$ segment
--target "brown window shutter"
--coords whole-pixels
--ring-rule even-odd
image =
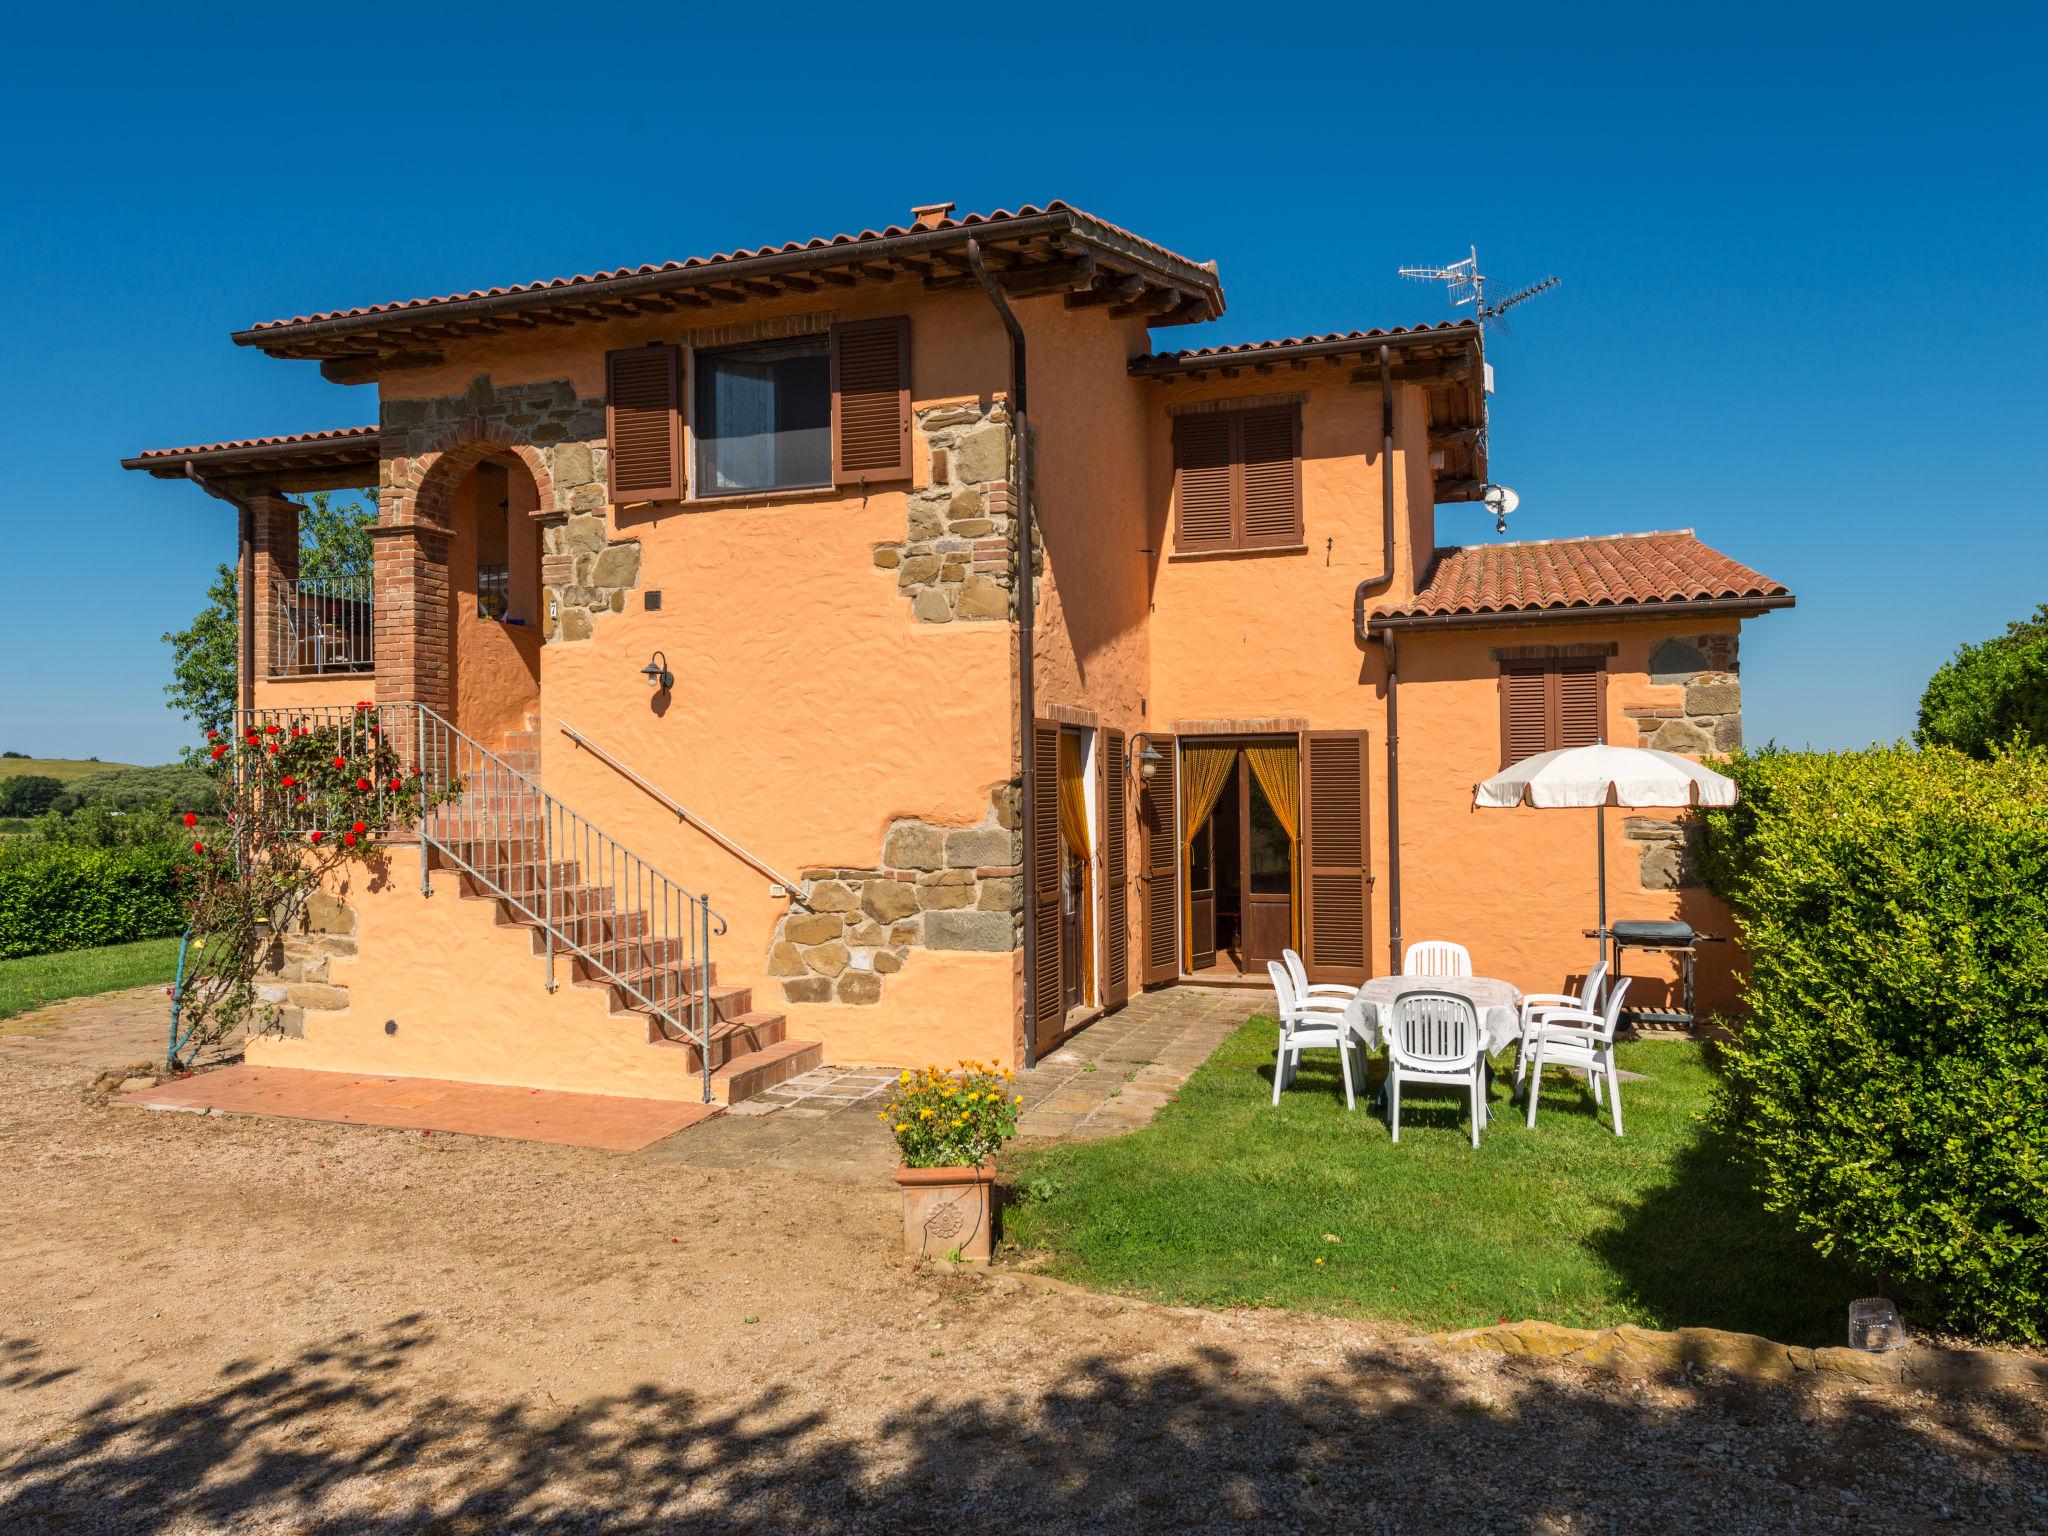
[[[894,481],[911,478],[911,431],[909,317],[897,316],[834,325],[830,333],[830,382],[832,398],[833,476],[835,483]]]
[[[684,493],[681,411],[681,348],[670,344],[653,344],[607,352],[607,435],[609,447],[610,493],[613,503],[678,500]]]
[[[1176,789],[1177,755],[1175,739],[1166,736],[1152,742],[1162,757],[1154,777],[1140,785],[1140,821],[1143,862],[1143,908],[1146,930],[1143,981],[1146,985],[1176,981],[1179,975],[1180,949],[1179,908],[1180,845]]]
[[[1368,740],[1365,732],[1310,732],[1303,737],[1304,867],[1304,957],[1311,979],[1361,984],[1368,978],[1371,879],[1367,796],[1368,782]]]
[[[1034,1039],[1042,1044],[1058,1036],[1064,1019],[1060,862],[1058,723],[1039,719],[1033,724],[1032,743],[1034,773],[1032,838],[1027,850],[1028,874],[1034,895],[1035,969],[1035,996]]]
[[[1592,745],[1604,739],[1604,700],[1605,668],[1601,664],[1559,665],[1553,675],[1557,694],[1558,731],[1554,745],[1564,748]]]
[[[1127,909],[1128,858],[1124,753],[1126,740],[1124,732],[1106,729],[1101,734],[1098,754],[1101,770],[1099,802],[1103,808],[1102,836],[1104,964],[1102,1004],[1106,1009],[1121,1006],[1129,997]]]
[[[1504,668],[1500,682],[1502,709],[1502,766],[1506,767],[1549,749],[1551,739],[1549,669],[1544,667]]]
[[[1298,409],[1242,413],[1238,420],[1241,495],[1240,542],[1246,546],[1294,545],[1302,540]]]
[[[1174,429],[1177,522],[1176,547],[1185,550],[1230,548],[1234,537],[1233,416],[1225,413],[1176,418]]]

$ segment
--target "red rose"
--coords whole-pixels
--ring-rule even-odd
[[[308,798],[305,794],[300,794],[295,798],[295,803],[302,804],[306,803]]]
[[[267,745],[267,752],[271,755],[276,755],[279,749],[277,744],[271,743]]]
[[[395,776],[389,782],[389,789],[393,791],[398,791],[401,787],[401,779]]]
[[[352,846],[357,842],[357,836],[353,831],[344,835],[343,841],[345,845]]]
[[[192,851],[195,853],[204,853],[204,844],[200,841],[195,841],[192,845]]]
[[[195,827],[198,819],[195,813],[187,813],[183,817],[183,825],[188,828]]]
[[[338,755],[333,760],[333,768],[340,769],[345,767],[345,757]]]
[[[325,834],[322,831],[316,830],[310,833],[310,840],[316,844],[320,842]]]
[[[275,735],[278,731],[278,727],[273,723],[265,724],[264,733],[270,735]]]
[[[362,820],[358,820],[353,823],[352,828],[353,833],[359,835],[366,832],[366,825]]]
[[[359,777],[356,786],[359,791],[367,791],[372,787],[371,782],[367,777]]]
[[[206,733],[208,740],[217,740],[220,734],[218,730],[210,730]]]
[[[282,777],[281,782],[284,787],[293,787],[297,782],[294,776],[287,774]]]
[[[223,745],[214,748],[209,755],[213,760],[217,760],[223,756],[227,748]]]

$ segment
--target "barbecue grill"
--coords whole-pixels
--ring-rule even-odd
[[[1622,951],[1628,948],[1659,952],[1676,957],[1679,968],[1677,1007],[1662,1009],[1643,1008],[1623,1009],[1622,1021],[1631,1025],[1691,1028],[1695,1025],[1695,961],[1700,944],[1726,942],[1723,936],[1698,933],[1689,924],[1676,920],[1617,920],[1604,930],[1589,930],[1586,934],[1612,944],[1611,975],[1617,977],[1622,973]]]

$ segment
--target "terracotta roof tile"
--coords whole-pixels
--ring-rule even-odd
[[[1214,278],[1214,263],[1198,263],[1056,198],[1043,205],[1023,204],[1017,210],[998,209],[991,212],[939,217],[931,222],[837,234],[672,261],[421,298],[316,313],[258,323],[242,334],[251,337],[266,331],[326,321],[386,315],[450,303],[524,295],[549,290],[567,289],[634,276],[688,272],[759,258],[842,247],[855,247],[888,239],[953,229],[961,229],[1063,212],[1149,251],[1161,260],[1207,271]]]
[[[1442,322],[1327,333],[1146,354],[1132,359],[1130,366],[1133,372],[1177,366],[1208,359],[1226,359],[1283,350],[1464,330],[1477,331],[1471,321],[1447,321]]]
[[[1427,580],[1411,603],[1375,614],[1374,619],[1493,614],[1580,608],[1596,609],[1671,602],[1790,598],[1789,589],[1702,543],[1690,529],[1561,540],[1468,546],[1437,550]]]
[[[344,444],[377,438],[381,430],[378,426],[370,425],[298,434],[229,441],[209,444],[147,450],[127,462],[186,457],[239,450],[266,448],[293,448],[329,444]]]

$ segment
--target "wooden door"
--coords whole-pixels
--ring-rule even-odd
[[[1032,896],[1031,922],[1034,940],[1033,994],[1034,1014],[1031,1024],[1035,1051],[1047,1049],[1063,1034],[1065,1011],[1061,838],[1058,807],[1059,725],[1049,720],[1034,721],[1031,744],[1033,771],[1032,836],[1026,849],[1027,878]]]
[[[1213,813],[1197,831],[1190,845],[1188,864],[1188,900],[1190,928],[1190,971],[1205,969],[1214,965],[1217,951],[1216,828]]]
[[[1103,808],[1099,867],[1103,870],[1102,888],[1103,976],[1100,989],[1102,1005],[1107,1011],[1126,1003],[1129,993],[1129,963],[1127,917],[1128,842],[1126,825],[1125,736],[1122,731],[1106,730],[1101,734],[1098,758],[1098,802]]]
[[[1291,939],[1293,901],[1290,844],[1284,826],[1275,814],[1246,757],[1240,755],[1240,872],[1241,950],[1246,970],[1258,973],[1265,962],[1280,960]]]
[[[1180,963],[1179,840],[1177,818],[1177,743],[1169,736],[1153,741],[1162,758],[1152,779],[1143,783],[1140,792],[1141,876],[1145,939],[1143,982],[1148,985],[1178,980]]]
[[[1369,865],[1367,735],[1363,732],[1309,732],[1303,737],[1304,957],[1311,979],[1360,984],[1368,978],[1371,877]]]

